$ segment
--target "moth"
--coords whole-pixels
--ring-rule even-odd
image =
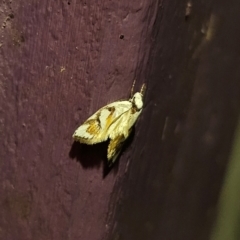
[[[73,139],[82,143],[90,145],[99,143],[110,139],[107,152],[108,165],[110,166],[114,163],[121,151],[124,142],[129,136],[131,132],[134,125],[142,111],[143,107],[143,99],[146,87],[145,83],[142,86],[140,92],[133,93],[135,83],[134,81],[131,91],[131,96],[129,100],[119,101],[114,102],[105,106],[100,109],[86,120],[82,125],[77,128],[73,135]]]

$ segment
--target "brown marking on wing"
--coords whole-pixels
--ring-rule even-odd
[[[131,109],[131,114],[135,114],[138,110],[134,105]]]
[[[111,112],[111,114],[115,111],[115,107],[114,106],[106,108]]]
[[[131,113],[133,114],[140,111],[141,110],[143,109],[138,109],[133,100],[132,104]]]
[[[111,106],[113,107],[109,107],[107,108],[110,112],[110,113],[106,120],[106,128],[108,128],[112,123],[114,119],[113,120],[113,115],[115,111],[115,107]]]
[[[101,128],[100,117],[100,113],[97,113],[96,116],[96,120],[100,128]]]
[[[89,126],[86,130],[89,134],[93,135],[93,136],[98,134],[101,128],[100,119],[99,121],[100,113],[97,113],[96,116],[96,118],[87,120],[84,124],[88,124]]]
[[[85,123],[89,125],[90,126],[86,129],[86,133],[87,132],[92,135],[93,135],[93,136],[98,134],[100,130],[101,126],[100,128],[99,122],[95,119],[91,119],[89,120]]]
[[[114,139],[111,140],[108,146],[108,152],[107,157],[109,161],[113,158],[114,158],[115,155],[118,154],[121,149],[122,145],[125,140],[125,139],[124,135],[120,135],[118,136]]]

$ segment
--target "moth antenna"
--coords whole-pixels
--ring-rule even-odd
[[[130,98],[132,98],[134,93],[134,90],[136,79],[134,79],[131,89]]]
[[[142,95],[143,97],[145,94],[146,88],[146,84],[144,83],[141,88],[140,92]]]

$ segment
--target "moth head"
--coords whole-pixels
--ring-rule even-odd
[[[132,101],[133,105],[139,110],[141,110],[143,106],[143,97],[141,93],[137,92],[133,95]]]

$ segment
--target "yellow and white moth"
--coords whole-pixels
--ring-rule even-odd
[[[143,84],[140,92],[136,92],[133,96],[134,81],[131,92],[131,97],[129,100],[121,101],[117,101],[112,103],[105,106],[100,109],[90,117],[80,126],[76,130],[73,135],[74,140],[86,144],[90,145],[99,143],[110,139],[108,147],[107,156],[109,165],[113,164],[121,151],[122,146],[124,142],[129,136],[131,132],[132,128],[142,111],[143,105],[143,100],[145,89],[145,84]]]

